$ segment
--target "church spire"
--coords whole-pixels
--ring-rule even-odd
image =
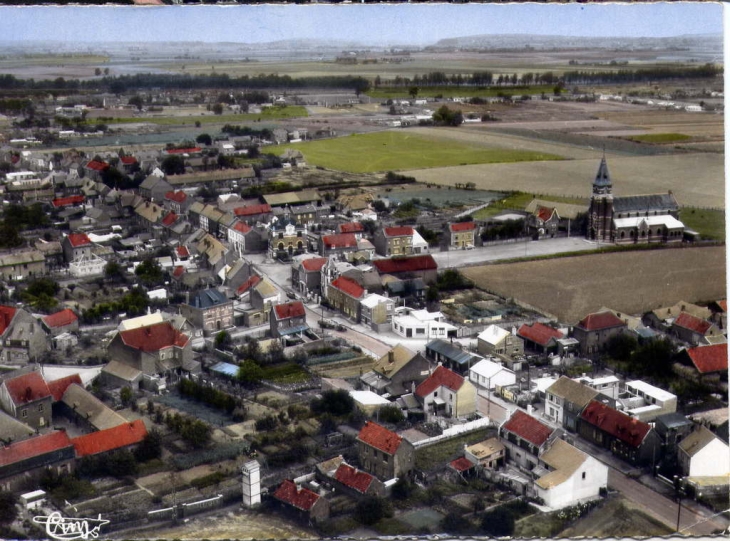
[[[612,184],[606,161],[605,154],[604,152],[597,174],[593,183],[593,194],[610,194],[612,189]]]

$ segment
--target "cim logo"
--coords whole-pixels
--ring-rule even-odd
[[[49,537],[59,540],[72,540],[81,539],[86,540],[98,538],[101,527],[109,523],[109,520],[103,520],[100,514],[97,519],[81,518],[71,518],[63,517],[59,512],[55,512],[48,516],[39,516],[33,517],[33,522],[45,525],[46,532]]]

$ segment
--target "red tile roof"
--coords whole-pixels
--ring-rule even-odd
[[[517,332],[518,336],[543,346],[548,346],[552,338],[557,339],[563,338],[563,333],[549,326],[536,321],[535,323],[531,325],[523,324]]]
[[[395,227],[388,227],[384,228],[384,233],[386,237],[407,236],[412,236],[414,233],[414,229],[409,226],[399,226]]]
[[[380,273],[389,274],[404,272],[413,272],[433,270],[437,270],[438,266],[431,255],[422,255],[403,258],[395,258],[374,260],[373,263]]]
[[[268,204],[259,204],[257,205],[251,205],[240,207],[234,208],[234,214],[237,216],[248,216],[262,214],[271,213],[271,206]]]
[[[172,226],[178,219],[178,215],[174,212],[170,212],[162,219],[161,224],[164,226]]]
[[[203,150],[199,147],[192,147],[188,148],[177,148],[165,150],[167,154],[186,154],[202,152],[200,151]]]
[[[185,246],[178,246],[176,250],[177,256],[180,258],[189,257],[190,253],[187,247]]]
[[[83,387],[83,383],[79,374],[74,374],[47,383],[49,390],[53,397],[54,402],[57,402],[61,400],[65,392],[70,385],[75,383]]]
[[[458,232],[471,231],[476,228],[476,224],[473,222],[460,222],[454,223],[449,225],[450,231],[453,232]]]
[[[727,312],[727,300],[719,300],[721,301],[717,301],[717,305],[725,312]]]
[[[259,283],[262,279],[257,275],[252,276],[237,289],[237,295],[241,295]]]
[[[339,224],[338,229],[339,233],[358,233],[364,231],[364,227],[362,223],[358,222],[351,222],[349,223]]]
[[[544,222],[546,222],[551,219],[556,209],[544,207],[539,207],[536,213],[537,217]]]
[[[124,156],[120,158],[120,161],[125,165],[131,165],[135,163],[137,163],[137,159],[133,156]]]
[[[461,457],[452,461],[451,461],[449,465],[458,472],[462,472],[467,471],[475,466],[470,460],[464,457]]]
[[[685,312],[681,312],[679,316],[674,320],[674,325],[680,327],[690,330],[703,336],[710,328],[712,324],[705,320],[694,316]]]
[[[292,302],[275,305],[274,309],[277,317],[279,320],[297,317],[305,317],[305,310],[303,305],[301,301],[294,301]]]
[[[188,336],[175,329],[169,322],[162,322],[157,324],[130,330],[120,332],[121,338],[125,345],[146,352],[152,352],[171,347],[184,347],[188,342]]]
[[[592,400],[586,407],[581,415],[581,419],[592,425],[597,427],[627,444],[635,448],[640,446],[647,434],[652,429],[649,425],[614,409],[598,401]]]
[[[73,324],[73,323],[78,321],[78,318],[72,310],[68,309],[63,310],[43,317],[43,322],[50,328],[55,328],[62,327]]]
[[[703,374],[715,372],[726,372],[728,369],[728,344],[718,344],[716,345],[702,346],[686,349],[687,354],[699,373]]]
[[[333,249],[342,248],[357,247],[357,240],[354,234],[350,233],[344,233],[342,234],[322,236],[322,241],[324,245],[325,249]]]
[[[10,465],[18,462],[47,454],[53,453],[66,448],[72,447],[72,443],[65,431],[55,431],[50,433],[38,436],[5,446],[0,446],[0,467]]]
[[[355,281],[349,278],[344,276],[340,276],[335,280],[331,282],[331,286],[341,291],[350,296],[358,299],[363,297],[365,290]]]
[[[51,396],[51,393],[44,379],[40,373],[34,371],[16,377],[5,380],[4,384],[12,401],[15,405],[19,405],[31,402]]]
[[[58,208],[75,205],[82,204],[85,202],[85,197],[82,195],[74,195],[76,196],[71,196],[53,199],[52,204],[54,208]]]
[[[323,257],[319,258],[312,258],[303,260],[301,264],[303,268],[307,271],[320,271],[325,264],[327,263],[328,259]]]
[[[622,326],[626,326],[625,322],[609,311],[590,314],[580,321],[577,326],[588,331],[593,331],[615,327]]]
[[[335,479],[345,485],[363,494],[365,494],[373,481],[374,477],[368,473],[360,471],[347,464],[341,463],[335,474]]]
[[[84,233],[72,233],[67,236],[69,242],[73,248],[89,245],[92,243],[88,236]]]
[[[291,505],[294,507],[303,511],[310,511],[321,496],[310,490],[305,488],[297,488],[296,484],[292,481],[287,479],[283,481],[274,493],[273,497],[280,501]]]
[[[74,446],[78,458],[102,453],[140,443],[147,435],[147,430],[143,421],[139,419],[132,422],[119,425],[115,427],[95,432],[75,438],[71,440]]]
[[[172,274],[174,278],[179,278],[184,274],[186,270],[184,266],[176,266],[174,269]]]
[[[93,170],[98,171],[104,171],[109,168],[109,164],[105,162],[101,161],[101,162],[93,160],[92,160],[87,163],[86,167]]]
[[[516,410],[507,422],[503,426],[504,429],[509,431],[539,447],[546,441],[552,433],[553,429],[531,416],[520,410]]]
[[[165,195],[165,199],[176,202],[181,204],[185,202],[187,198],[187,194],[183,191],[168,191]]]
[[[0,305],[0,335],[2,335],[10,325],[17,311],[17,309],[13,307]]]
[[[359,440],[368,445],[393,456],[400,446],[402,441],[402,437],[380,425],[370,421],[366,421],[358,436]]]
[[[249,233],[252,229],[252,228],[243,222],[238,221],[234,226],[234,230],[238,231],[244,234]]]
[[[443,366],[439,366],[431,375],[416,388],[415,393],[418,396],[423,398],[435,391],[440,387],[445,387],[453,391],[458,391],[462,386],[464,382],[464,378],[456,373]]]

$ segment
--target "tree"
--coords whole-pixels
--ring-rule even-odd
[[[177,155],[169,155],[162,160],[160,167],[166,175],[174,175],[181,174],[185,173],[185,165],[184,160],[181,156]]]
[[[144,105],[144,99],[139,95],[134,95],[128,100],[128,104],[137,107],[138,111],[141,111]]]
[[[109,261],[105,267],[105,277],[113,282],[124,282],[126,281],[124,269],[118,262],[114,261]]]
[[[95,76],[99,76],[103,73],[102,72],[101,68],[96,67],[94,72],[95,74]]]
[[[123,406],[127,407],[133,399],[134,394],[131,388],[127,386],[123,386],[120,392],[120,397]]]
[[[155,459],[160,458],[162,453],[162,438],[160,433],[158,430],[152,429],[145,437],[139,445],[134,451],[134,455],[137,461],[144,462]]]
[[[442,105],[433,115],[433,119],[435,123],[447,126],[460,126],[463,122],[463,116],[461,111],[454,111],[450,109],[445,105]]]
[[[411,86],[408,91],[412,99],[415,99],[417,96],[419,92],[419,88],[416,86]]]
[[[223,330],[217,334],[215,338],[214,343],[216,349],[225,349],[231,344],[232,340],[230,335],[227,331]]]
[[[222,115],[223,111],[223,106],[221,103],[217,103],[213,105],[212,110],[215,115]]]
[[[0,491],[0,525],[11,525],[18,515],[18,509],[17,507],[18,501],[16,497],[12,492]]]
[[[206,133],[201,133],[203,134],[198,135],[196,139],[196,143],[204,145],[209,146],[211,145],[213,141],[211,136],[210,135]]]
[[[164,281],[164,273],[159,263],[155,259],[150,258],[139,264],[135,269],[135,274],[143,285],[147,287],[161,285]]]
[[[263,370],[257,363],[252,360],[247,360],[239,365],[237,376],[238,381],[246,385],[252,386],[258,384],[263,378]]]
[[[355,519],[365,525],[371,525],[376,523],[383,518],[391,517],[393,513],[388,501],[383,498],[375,497],[368,497],[360,501],[355,508]]]
[[[508,509],[498,508],[493,511],[485,514],[482,519],[481,528],[482,532],[494,537],[501,537],[510,536],[514,533],[515,521],[513,515]]]
[[[387,206],[385,202],[379,199],[375,199],[377,200],[372,201],[371,206],[374,211],[378,213],[382,213],[387,211]]]
[[[345,416],[352,412],[355,406],[352,396],[345,390],[330,390],[322,393],[321,398],[312,400],[310,407],[314,413],[329,413],[337,417]]]
[[[389,405],[380,408],[378,414],[378,419],[383,422],[387,423],[396,424],[404,421],[405,417],[399,407],[395,405]]]
[[[411,482],[404,476],[400,476],[396,482],[393,486],[391,490],[391,495],[393,499],[398,500],[404,500],[409,498],[416,488],[415,484]]]
[[[637,349],[631,357],[631,366],[640,374],[651,376],[663,379],[671,374],[671,363],[675,353],[673,344],[668,340],[661,339],[657,339],[648,342]]]
[[[447,514],[440,522],[441,529],[447,533],[459,535],[468,533],[471,529],[471,523],[459,513],[452,511]]]
[[[637,339],[629,334],[622,333],[609,339],[606,345],[606,352],[612,359],[620,361],[628,361],[638,345]]]

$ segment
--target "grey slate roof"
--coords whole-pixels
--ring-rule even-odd
[[[207,289],[199,293],[190,300],[190,305],[196,308],[207,308],[228,302],[228,298],[221,292],[215,289]]]
[[[611,188],[612,184],[605,157],[603,157],[599,166],[594,182],[594,186],[599,187],[606,187]]]
[[[614,212],[618,213],[627,212],[666,211],[676,211],[679,207],[674,195],[670,193],[658,194],[618,197],[614,198]]]
[[[482,358],[456,347],[445,341],[440,339],[436,339],[426,344],[426,350],[437,352],[450,360],[462,366],[472,362],[475,364]]]

